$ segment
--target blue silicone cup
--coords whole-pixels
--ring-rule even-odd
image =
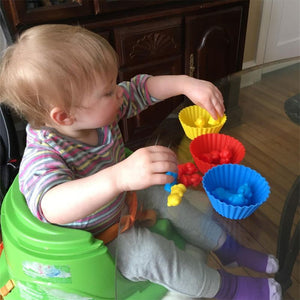
[[[230,219],[243,219],[251,215],[260,205],[266,201],[270,193],[270,187],[265,178],[260,175],[257,171],[243,165],[237,164],[223,164],[212,168],[204,175],[202,183],[208,197],[214,209],[221,215]],[[242,185],[247,183],[252,191],[252,197],[250,198],[249,205],[242,206],[229,204],[220,199],[216,198],[213,194],[213,192],[216,188],[221,187],[227,190],[235,191]]]

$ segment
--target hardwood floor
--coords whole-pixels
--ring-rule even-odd
[[[278,230],[282,209],[288,192],[293,182],[300,173],[300,126],[292,122],[284,112],[284,101],[300,92],[300,64],[283,70],[266,73],[261,81],[240,90],[240,105],[243,113],[242,124],[233,128],[223,130],[222,132],[235,137],[243,143],[246,149],[246,154],[242,163],[256,170],[266,178],[271,188],[271,193],[267,201],[252,215],[244,220],[236,221],[231,221],[216,214],[217,220],[242,243],[255,249],[276,255]],[[293,271],[292,279],[293,283],[284,295],[284,299],[300,299],[300,259],[298,255]],[[240,269],[235,271],[240,274],[247,274],[255,276],[261,276],[261,274],[244,269]],[[298,207],[294,221],[294,225],[299,221],[300,211]],[[217,268],[218,262],[212,256],[209,262]]]

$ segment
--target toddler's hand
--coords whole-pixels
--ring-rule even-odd
[[[140,148],[123,161],[119,163],[117,169],[119,174],[118,179],[118,183],[120,190],[125,191],[144,189],[150,186],[158,184],[164,184],[172,182],[174,178],[172,176],[166,175],[166,172],[177,172],[177,168],[178,162],[175,153],[171,149],[161,146],[149,146],[151,147]]]
[[[184,94],[195,104],[207,110],[210,114],[215,120],[219,117],[223,116],[225,110],[223,101],[223,97],[221,93],[217,87],[210,82],[203,80],[199,80],[192,77],[188,77],[184,87]]]

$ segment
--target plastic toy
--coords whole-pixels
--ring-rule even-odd
[[[173,176],[174,180],[170,183],[165,184],[164,188],[167,192],[171,193],[170,194],[167,199],[167,206],[176,206],[180,204],[182,200],[183,195],[186,190],[186,187],[182,184],[177,184],[178,174],[173,172],[168,172],[165,174]]]
[[[215,126],[219,124],[220,124],[220,118],[219,118],[216,120],[214,119],[210,116],[207,122],[207,125],[205,119],[200,117],[196,119],[194,123],[196,127],[201,128],[205,126],[206,125]]]
[[[211,117],[213,116],[210,116],[208,120],[208,124],[212,126],[218,125],[220,122],[220,118],[219,118],[216,120]]]
[[[243,196],[246,197],[246,198],[251,199],[252,195],[253,195],[250,187],[248,183],[246,183],[242,185],[238,188],[237,193],[245,195]]]
[[[213,164],[220,164],[231,163],[231,161],[233,154],[231,149],[227,147],[219,151],[220,150],[213,150],[207,153],[205,153],[201,154],[201,157],[205,162]]]
[[[168,195],[168,200],[167,205],[170,206],[176,206],[180,204],[182,200],[183,195],[186,191],[186,186],[180,183],[181,184],[176,184],[171,187],[171,192],[169,196]]]
[[[195,126],[200,128],[204,126],[205,125],[205,121],[204,118],[197,118],[195,122],[194,121],[195,125]]]
[[[202,176],[200,174],[194,173],[196,174],[188,175],[182,175],[180,178],[180,182],[186,186],[186,187],[191,186],[195,187],[199,185],[200,184],[202,180]]]
[[[224,163],[230,163],[231,159],[233,155],[232,150],[230,150],[230,149],[226,147],[221,150],[219,154],[220,158],[220,162],[221,164]]]
[[[175,185],[176,183],[177,185],[177,182],[178,174],[173,172],[167,172],[166,174],[171,176],[175,179],[170,183],[165,184],[164,188],[166,191],[170,193],[171,191],[171,187]]]
[[[221,187],[219,187],[212,191],[212,194],[216,197],[224,201],[229,204],[241,206],[244,205],[248,205],[250,202],[252,195],[251,189],[247,183],[245,183],[238,188],[236,193],[232,192]]]
[[[186,163],[178,165],[178,173],[179,177],[182,175],[186,174],[189,175],[193,174],[197,172],[198,172],[198,168],[191,162],[187,162],[189,163]]]
[[[241,194],[239,194],[233,193],[221,187],[218,187],[212,192],[214,196],[224,201],[229,204],[236,205],[246,205],[247,199]]]
[[[129,300],[161,299],[167,292],[166,288],[149,282],[131,282],[124,278],[116,269],[116,265],[103,242],[94,238],[90,233],[82,230],[66,228],[44,223],[40,221],[32,215],[27,206],[24,197],[19,191],[18,178],[16,178],[5,197],[2,207],[1,216],[1,227],[4,248],[0,256],[0,292],[12,288],[4,298],[5,300],[36,299],[47,300],[51,299],[104,300],[112,300],[118,298]],[[150,230],[172,239],[179,248],[184,249],[185,242],[173,229],[171,223],[167,220],[159,220]]]
[[[189,162],[187,163],[186,163],[178,165],[178,174],[179,182],[186,186],[186,187],[190,186],[194,186],[194,187],[198,186],[201,182],[202,181],[202,177],[199,173],[199,171],[198,169],[193,163]]]

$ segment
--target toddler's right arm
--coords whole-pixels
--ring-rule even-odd
[[[116,196],[125,191],[138,190],[157,184],[163,184],[170,183],[174,178],[165,174],[167,171],[177,172],[177,159],[175,153],[171,150],[162,146],[151,146],[139,149],[126,159],[115,165],[107,168],[87,177],[70,181],[57,185],[46,192],[41,201],[41,206],[44,216],[49,222],[57,224],[64,224],[72,222],[87,216],[113,200]]]

